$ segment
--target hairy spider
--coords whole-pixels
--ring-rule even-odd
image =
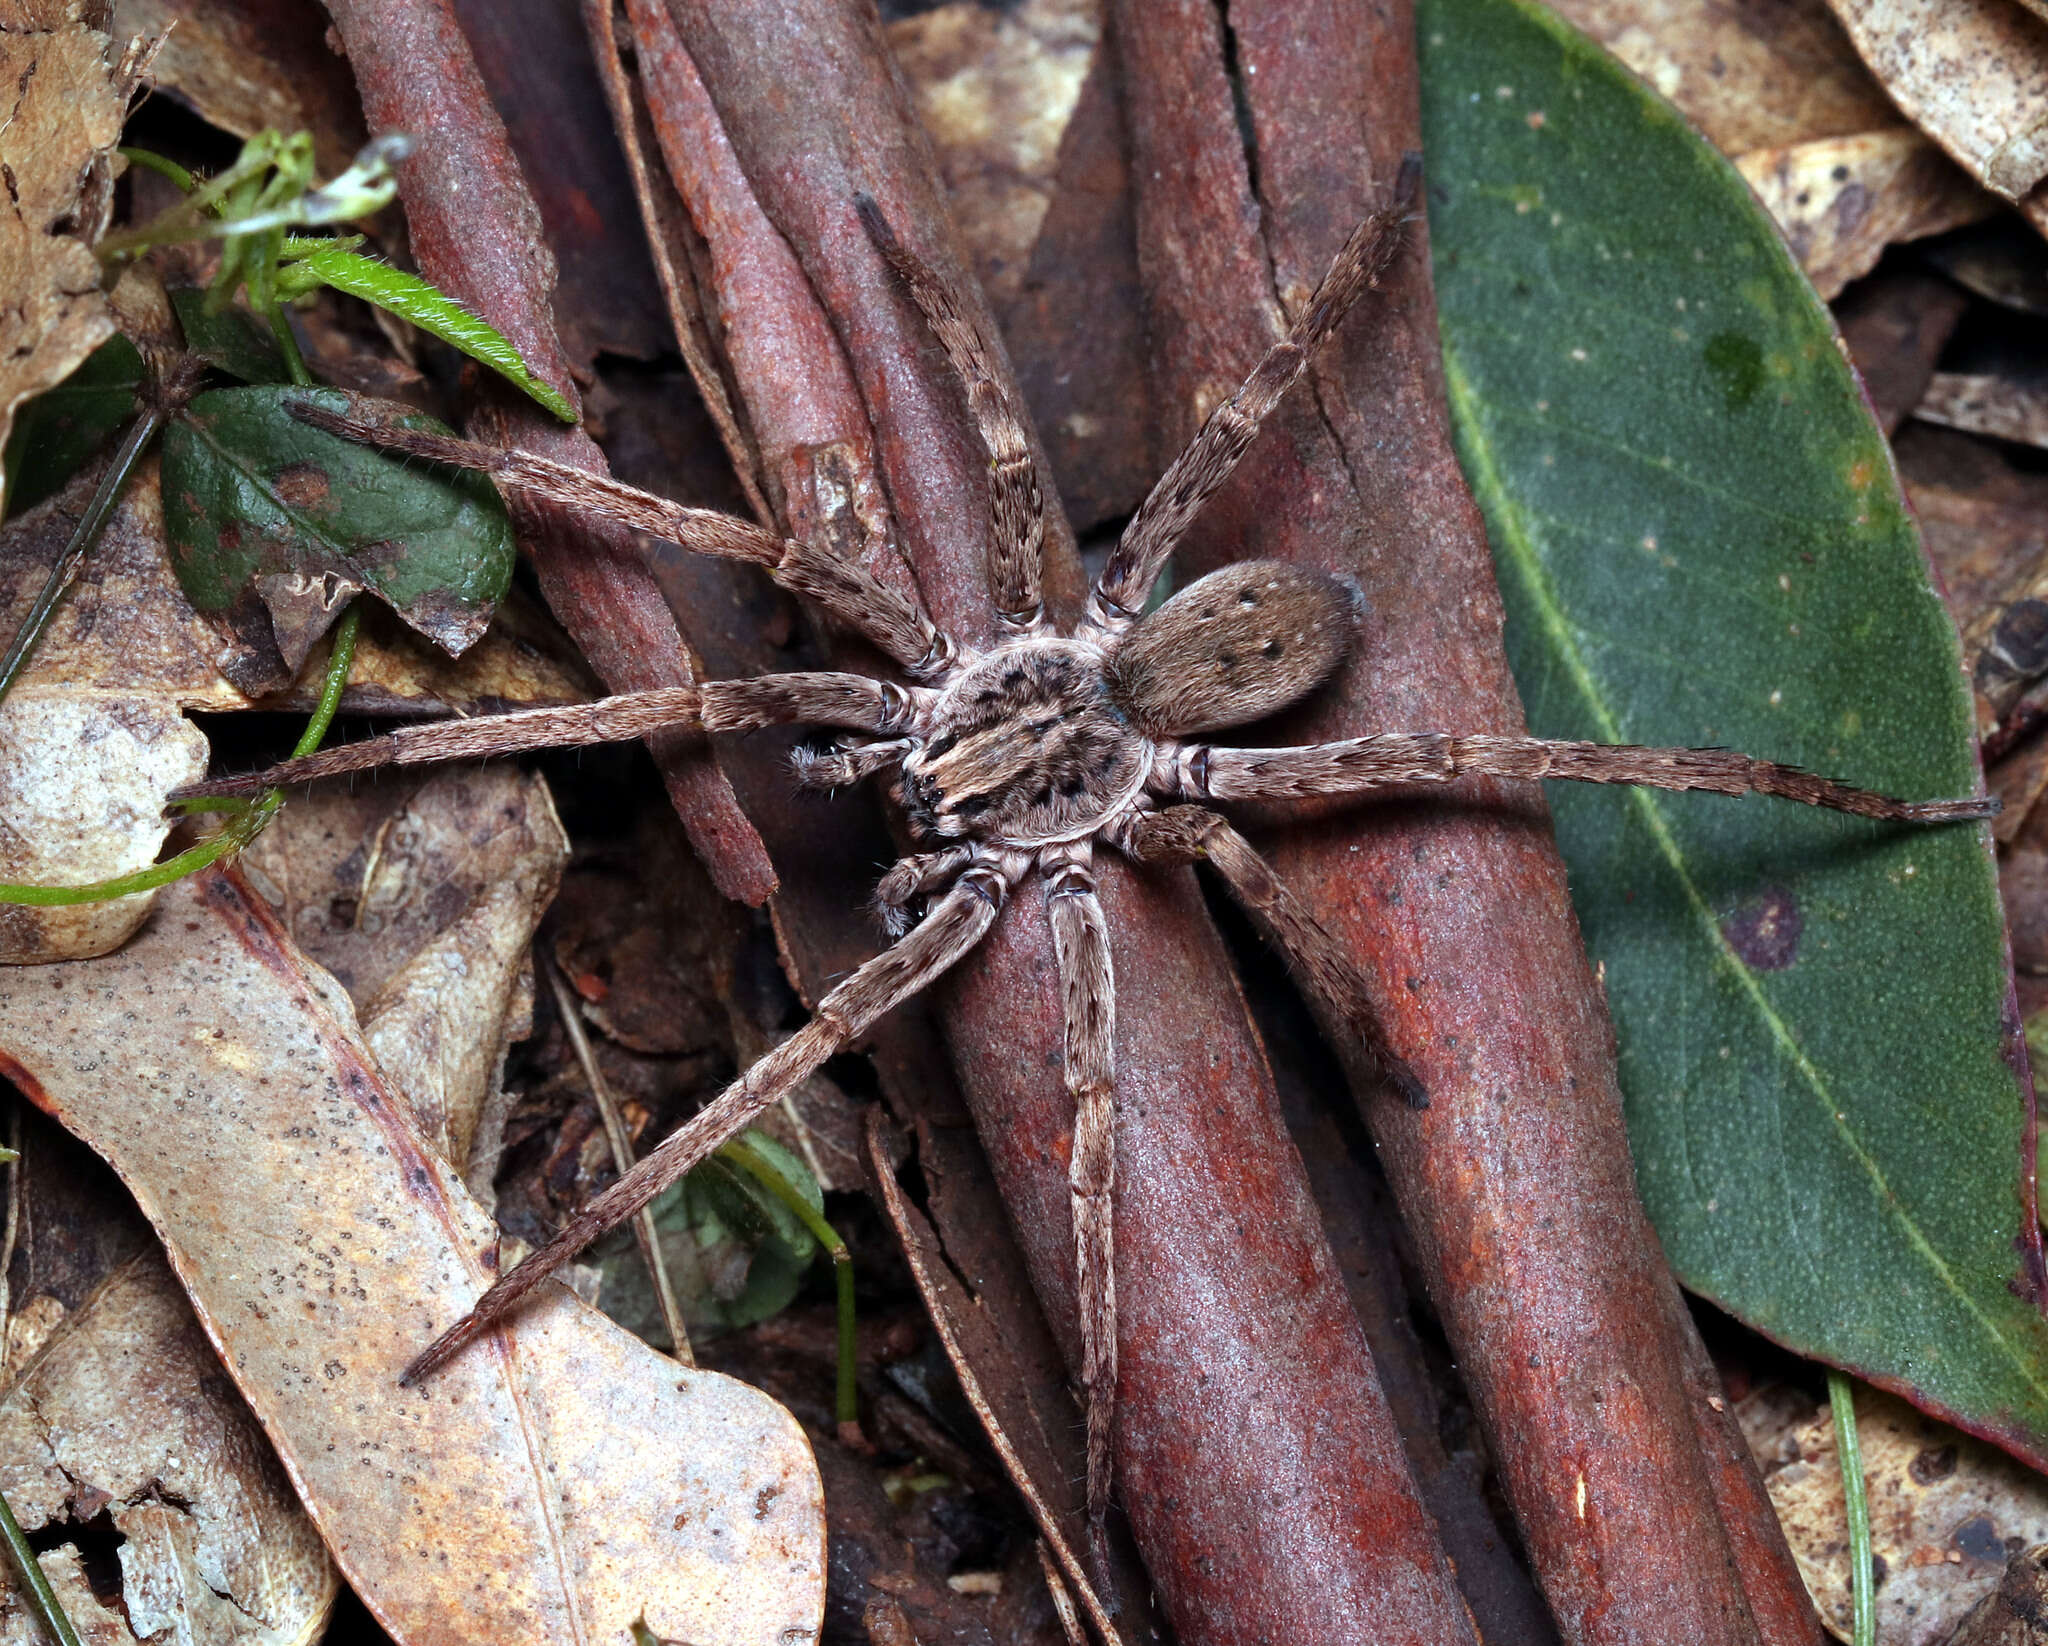
[[[1170,465],[1116,544],[1073,634],[1049,624],[1041,600],[1042,494],[1018,413],[951,292],[863,198],[860,214],[958,373],[991,460],[987,567],[1004,637],[978,652],[940,631],[922,610],[846,560],[743,520],[683,506],[541,458],[301,406],[296,415],[335,434],[490,474],[502,485],[612,517],[697,551],[752,562],[893,657],[913,684],[825,671],[722,681],[401,731],[238,778],[191,786],[185,795],[233,793],[367,768],[626,739],[681,726],[716,734],[797,722],[853,733],[831,753],[799,755],[802,780],[829,787],[886,775],[922,849],[883,875],[876,901],[896,942],[823,996],[810,1023],[763,1058],[493,1287],[407,1369],[409,1382],[436,1368],[588,1243],[634,1213],[909,996],[926,987],[977,945],[1028,875],[1045,882],[1064,1000],[1064,1079],[1076,1105],[1070,1176],[1087,1416],[1087,1504],[1098,1538],[1109,1494],[1117,1335],[1112,1227],[1115,1003],[1110,941],[1091,866],[1099,846],[1149,865],[1207,860],[1335,1022],[1351,1024],[1410,1103],[1426,1101],[1413,1073],[1383,1046],[1366,986],[1332,938],[1223,815],[1201,803],[1348,795],[1476,773],[1771,795],[1879,819],[1930,823],[1989,816],[1994,799],[1904,802],[1726,750],[1663,749],[1418,730],[1278,749],[1213,746],[1203,735],[1259,720],[1301,699],[1333,675],[1355,630],[1357,593],[1339,580],[1274,562],[1246,562],[1210,573],[1141,617],[1173,547],[1351,305],[1383,276],[1398,248],[1412,180],[1405,176],[1394,203],[1359,224],[1296,323]]]

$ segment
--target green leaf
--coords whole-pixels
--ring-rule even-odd
[[[264,322],[238,304],[213,307],[204,288],[174,287],[168,294],[190,352],[215,367],[249,384],[284,383],[291,381],[289,369],[275,339]]]
[[[280,271],[279,294],[291,298],[323,283],[387,309],[504,376],[558,418],[573,424],[578,418],[574,407],[552,386],[533,373],[513,345],[497,329],[419,277],[337,245],[311,253]]]
[[[795,1301],[819,1247],[796,1214],[750,1174],[714,1154],[652,1204],[656,1229],[691,1336],[738,1329],[778,1314]],[[593,1249],[600,1274],[599,1306],[619,1323],[656,1346],[667,1346],[667,1332],[632,1231],[622,1228]],[[751,1130],[742,1134],[751,1151],[772,1161],[815,1209],[823,1210],[823,1196],[815,1177],[801,1159],[764,1134]]]
[[[1546,11],[1518,0],[1424,0],[1420,8],[1430,215],[1447,381],[1462,462],[1487,518],[1507,606],[1509,654],[1534,727],[1545,736],[1736,747],[1909,798],[1963,795],[1977,782],[1956,632],[1926,568],[1891,462],[1824,310],[1734,170],[1604,53]],[[1590,952],[1604,965],[1640,1187],[1684,1283],[1786,1344],[1858,1372],[2048,1465],[2048,1337],[2026,1256],[2025,1113],[1994,868],[1981,827],[1912,831],[1779,802],[1555,785],[1550,796]]]
[[[455,656],[481,636],[510,580],[515,550],[509,520],[494,490],[482,477],[411,464],[309,427],[288,414],[295,401],[356,413],[363,403],[340,390],[257,386],[208,391],[165,430],[162,488],[174,566],[187,596],[201,612],[226,613],[252,593],[267,608],[285,660],[294,668],[358,587],[382,599],[409,625]],[[408,426],[437,429],[443,426],[408,408],[398,408]]]
[[[28,401],[18,414],[0,463],[5,475],[5,513],[12,518],[56,492],[135,414],[144,368],[140,354],[126,337],[116,334],[100,346],[61,383]]]

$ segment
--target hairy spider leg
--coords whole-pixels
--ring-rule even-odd
[[[1161,752],[1153,767],[1153,793],[1172,798],[1267,801],[1356,794],[1399,783],[1447,782],[1465,774],[1623,784],[1677,791],[1702,790],[1732,796],[1755,792],[1874,819],[1929,824],[1975,820],[1996,816],[2001,802],[1991,795],[1924,801],[1905,801],[1729,750],[1651,747],[1501,736],[1418,732],[1382,734],[1322,744],[1272,748],[1225,748],[1186,743]]]
[[[1083,843],[1041,854],[1063,1004],[1063,1080],[1076,1106],[1069,1170],[1078,1311],[1083,1350],[1082,1383],[1086,1401],[1086,1502],[1092,1551],[1099,1575],[1109,1573],[1106,1521],[1111,1482],[1117,1373],[1117,1317],[1114,1256],[1115,1095],[1114,1080],[1115,990],[1106,919],[1097,894],[1090,847]]]
[[[745,1071],[720,1096],[601,1193],[577,1211],[554,1237],[490,1287],[467,1314],[453,1324],[407,1367],[400,1382],[414,1385],[517,1307],[527,1294],[591,1241],[642,1208],[861,1035],[891,1009],[929,985],[978,944],[996,920],[1015,877],[990,863],[971,865],[905,940],[871,959],[823,997],[809,1023]]]
[[[987,577],[999,620],[1012,635],[1034,634],[1047,630],[1041,588],[1045,524],[1043,486],[1031,452],[1025,425],[992,361],[989,344],[963,310],[952,288],[898,237],[871,197],[863,193],[855,196],[855,205],[869,236],[911,296],[965,388],[968,407],[989,455],[990,535],[987,548]]]
[[[1366,983],[1335,936],[1320,924],[1265,859],[1225,817],[1201,806],[1183,805],[1134,814],[1119,832],[1116,843],[1136,861],[1147,864],[1206,861],[1214,868],[1231,894],[1281,955],[1304,992],[1323,1009],[1333,1028],[1349,1027],[1385,1078],[1412,1108],[1427,1107],[1427,1092],[1411,1067],[1392,1050]]]
[[[854,629],[919,679],[940,679],[953,672],[958,647],[923,610],[855,564],[825,549],[787,538],[738,517],[682,505],[612,479],[521,450],[500,448],[372,419],[338,414],[308,400],[289,405],[293,418],[338,437],[491,476],[501,488],[628,525],[698,553],[761,565],[776,584],[812,599],[825,613]]]
[[[920,725],[927,698],[921,693],[859,675],[820,672],[774,675],[617,695],[589,704],[521,711],[403,729],[278,764],[254,773],[187,784],[171,793],[170,800],[251,794],[270,788],[384,767],[501,756],[524,751],[634,740],[660,731],[693,730],[722,733],[799,722],[888,735]]]
[[[1121,535],[1091,593],[1084,629],[1114,636],[1129,628],[1142,612],[1158,574],[1203,507],[1228,478],[1255,439],[1265,418],[1273,412],[1353,305],[1384,278],[1399,251],[1420,173],[1418,160],[1411,156],[1401,168],[1391,205],[1371,213],[1356,226],[1286,338],[1268,352],[1237,391],[1212,411],[1198,432],[1161,476]]]

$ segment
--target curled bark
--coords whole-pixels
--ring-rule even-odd
[[[1571,1642],[1816,1642],[1821,1632],[1738,1436],[1711,1404],[1713,1375],[1635,1195],[1605,1012],[1580,943],[1540,796],[1500,783],[1464,783],[1450,799],[1405,798],[1274,835],[1272,855],[1373,982],[1393,1048],[1420,1072],[1431,1106],[1416,1112],[1376,1089],[1362,1056],[1348,1063],[1561,1632]],[[1411,10],[1239,0],[1229,8],[1236,86],[1216,9],[1205,0],[1116,6],[1139,193],[1139,252],[1155,342],[1153,381],[1169,450],[1280,331],[1355,221],[1380,202],[1418,136]],[[1366,638],[1340,684],[1276,734],[1280,741],[1331,739],[1399,728],[1521,733],[1522,712],[1499,645],[1501,614],[1482,525],[1463,487],[1448,439],[1421,225],[1383,296],[1352,321],[1201,523],[1181,558],[1189,576],[1233,559],[1270,554],[1357,578],[1371,607]],[[1232,117],[1234,91],[1248,117],[1257,184]]]
[[[576,395],[550,312],[555,269],[530,195],[447,0],[333,0],[328,9],[354,69],[370,129],[411,133],[416,148],[399,170],[412,247],[423,275],[500,328],[536,372],[574,402]],[[556,509],[514,505],[515,521],[550,605],[613,692],[690,685],[694,677],[679,633],[644,558],[624,528],[597,531]],[[649,740],[672,801],[721,892],[756,905],[774,891],[775,878],[765,850],[701,738],[659,737]],[[469,423],[475,437],[496,445],[519,445],[561,462],[604,473],[604,457],[581,428],[563,428],[508,389],[482,382]]]
[[[1411,1479],[1275,1103],[1271,1080],[1191,876],[1133,874],[1104,865],[1120,985],[1121,1200],[1116,1217],[1123,1310],[1119,1469],[1123,1502],[1175,1626],[1187,1642],[1319,1638],[1336,1618],[1365,1639],[1469,1642],[1469,1626]],[[961,395],[854,214],[855,193],[869,193],[905,240],[969,292],[929,166],[870,8],[840,0],[734,6],[678,2],[669,8],[760,209],[802,269],[850,365],[892,509],[902,566],[937,619],[972,643],[995,633],[983,566],[987,465]],[[941,1005],[948,1041],[1041,1294],[1072,1364],[1076,1358],[1066,1166],[1073,1117],[1054,1061],[1062,1027],[1049,930],[1039,898],[1025,894]],[[1080,583],[1070,535],[1055,514],[1046,584],[1055,611],[1076,610]],[[698,228],[714,243],[739,222],[681,177]],[[781,389],[749,373],[732,357],[754,425]],[[720,316],[734,324],[742,286],[719,287]]]

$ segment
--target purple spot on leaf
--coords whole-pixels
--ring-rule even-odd
[[[1744,900],[1721,922],[1721,934],[1736,954],[1747,966],[1759,971],[1778,971],[1789,967],[1795,962],[1803,929],[1803,916],[1790,890],[1774,886]]]

